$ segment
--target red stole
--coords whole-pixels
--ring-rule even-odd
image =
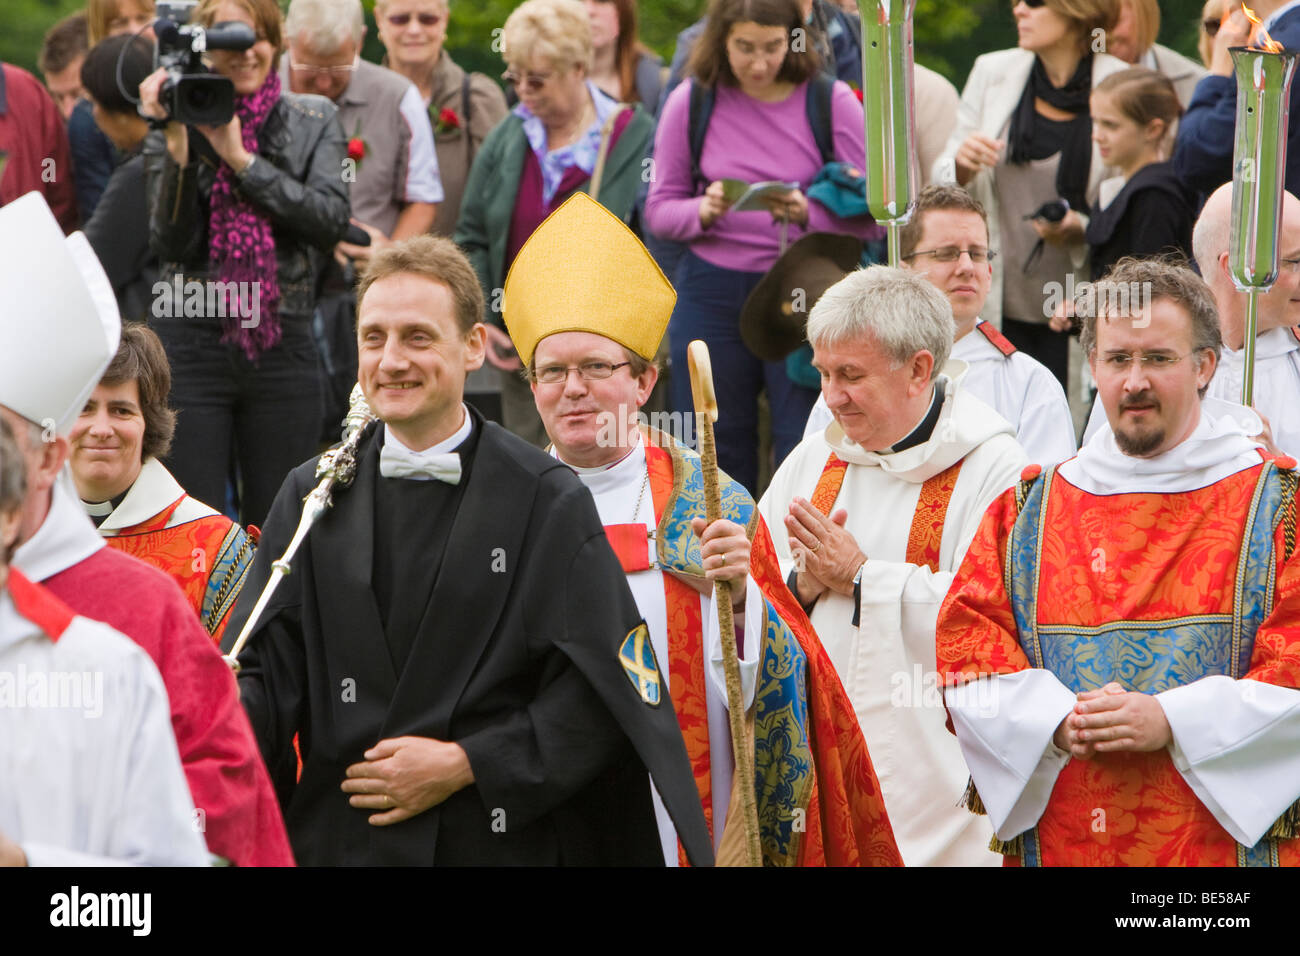
[[[703,624],[699,592],[666,570],[662,576],[664,586],[668,635],[668,673],[670,694],[691,765],[706,821],[713,833],[710,748],[704,665]],[[605,525],[606,534],[626,573],[649,569],[645,525]],[[665,449],[644,442],[654,512],[657,518],[664,515],[674,491],[674,471],[671,456]],[[678,854],[679,866],[689,865],[679,843]]]
[[[923,483],[910,528],[905,561],[911,564],[929,567],[933,573],[939,570],[940,546],[946,515],[962,464],[964,458],[943,471],[929,478]],[[825,515],[829,515],[839,492],[848,464],[831,453],[809,501]]]

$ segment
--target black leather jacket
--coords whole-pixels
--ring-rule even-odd
[[[316,302],[316,281],[335,244],[342,239],[349,223],[350,207],[346,165],[346,138],[336,119],[337,108],[325,97],[284,92],[269,114],[259,136],[257,158],[237,181],[237,192],[270,218],[278,263],[281,317],[310,317]],[[201,281],[207,278],[209,199],[220,162],[200,133],[190,129],[190,161],[182,170],[170,156],[162,131],[151,131],[144,145],[146,185],[150,208],[150,244],[160,261],[163,280],[178,272]]]

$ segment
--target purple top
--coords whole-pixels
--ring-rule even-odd
[[[691,81],[682,83],[669,95],[659,120],[655,145],[655,170],[645,207],[647,226],[660,238],[690,243],[691,251],[715,266],[746,272],[766,272],[779,255],[780,229],[766,210],[725,213],[706,231],[699,222],[697,186],[692,180],[688,130]],[[784,101],[768,103],[755,100],[734,87],[719,84],[699,165],[708,182],[730,177],[750,182],[774,180],[799,182],[804,194],[823,163],[805,111],[807,83],[799,84]],[[865,168],[864,109],[845,82],[835,82],[830,105],[835,158],[861,169]],[[866,216],[842,220],[810,199],[808,228],[791,223],[787,237],[790,244],[809,232],[838,232],[869,239],[883,235],[883,229]]]

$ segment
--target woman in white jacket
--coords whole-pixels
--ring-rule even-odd
[[[1014,8],[1020,46],[977,57],[963,92],[957,126],[932,171],[934,181],[965,185],[989,212],[990,245],[1000,251],[1004,267],[996,271],[983,318],[994,323],[1020,349],[1048,366],[1068,390],[1069,339],[1046,324],[1061,293],[1087,278],[1086,214],[1106,173],[1092,141],[1088,107],[1091,90],[1102,78],[1126,68],[1125,62],[1104,53],[1105,34],[1118,20],[1119,0],[1018,0]],[[1068,200],[1070,210],[1057,222],[1032,217],[1047,203]]]

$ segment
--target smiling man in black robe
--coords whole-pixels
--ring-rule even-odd
[[[665,801],[693,863],[711,862],[710,842],[671,703],[634,601],[586,490],[568,468],[480,417],[462,402],[465,375],[484,361],[483,303],[474,271],[452,242],[419,236],[377,253],[358,291],[359,382],[377,418],[359,445],[356,478],[313,528],[241,656],[240,692],[268,762],[283,762],[297,733],[302,761],[300,778],[280,791],[295,856],[301,864],[662,864],[646,769]],[[248,583],[226,632],[232,643],[297,526],[303,498],[315,484],[313,459],[290,474],[274,503]]]

